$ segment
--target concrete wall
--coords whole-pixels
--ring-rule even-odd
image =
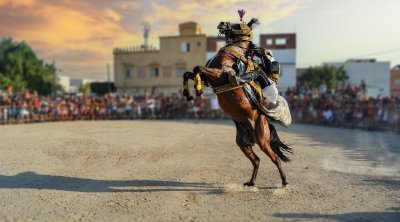
[[[296,68],[295,64],[281,64],[281,76],[278,83],[278,89],[281,91],[287,91],[285,90],[289,87],[294,87],[296,84]]]
[[[343,65],[346,72],[349,77],[349,81],[357,85],[359,85],[363,79],[367,86],[367,94],[370,96],[375,97],[379,94],[383,96],[390,96],[390,62],[379,62],[368,60],[354,60],[356,61],[348,60],[350,61],[335,63],[324,63],[332,66],[339,67]]]
[[[390,79],[391,85],[391,95],[393,96],[400,97],[400,65],[399,65],[395,67],[391,70],[391,81]]]
[[[282,91],[287,89],[289,87],[294,87],[296,84],[296,33],[278,33],[274,34],[260,34],[260,47],[268,49],[272,51],[275,58],[281,65],[281,76],[278,84],[278,88]]]
[[[62,86],[65,91],[66,92],[70,92],[70,77],[66,76],[58,76],[59,82],[61,86]]]
[[[296,74],[296,49],[272,49],[273,54],[276,60],[280,63],[281,67],[281,76],[279,80],[278,87],[281,91],[285,90],[289,87],[294,87],[296,84],[297,75]]]

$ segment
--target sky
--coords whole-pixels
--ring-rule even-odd
[[[246,9],[245,22],[256,16],[261,23],[255,30],[255,37],[262,33],[276,33],[297,32],[297,67],[306,67],[319,65],[325,62],[342,61],[351,58],[376,58],[382,61],[390,61],[392,66],[400,64],[400,12],[400,0],[394,0],[246,0],[206,0],[198,1],[176,0],[159,0],[155,1],[141,0],[0,0],[0,37],[11,37],[16,41],[25,41],[32,47],[39,57],[49,63],[55,61],[60,75],[101,80],[107,80],[107,62],[112,66],[113,59],[112,50],[116,47],[135,46],[143,43],[143,28],[141,24],[145,21],[151,23],[150,44],[159,46],[158,36],[178,35],[178,24],[189,21],[194,21],[200,24],[207,35],[217,35],[216,27],[220,21],[239,22],[238,9]],[[257,36],[255,42],[259,41]]]

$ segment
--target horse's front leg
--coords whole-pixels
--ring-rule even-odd
[[[200,66],[196,66],[193,70],[193,73],[197,73],[205,75],[208,78],[213,79],[215,80],[219,78],[219,77],[224,71],[223,69],[215,68],[209,68]]]
[[[183,88],[182,95],[186,97],[187,101],[193,101],[193,96],[190,95],[189,85],[188,84],[188,80],[191,79],[193,80],[195,75],[194,73],[189,72],[185,72],[183,76]]]

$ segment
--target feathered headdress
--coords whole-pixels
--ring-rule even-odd
[[[245,10],[244,9],[240,9],[239,11],[238,9],[238,13],[240,18],[241,23],[243,20],[243,18],[245,14]]]

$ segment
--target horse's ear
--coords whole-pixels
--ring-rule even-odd
[[[246,24],[251,28],[252,28],[252,27],[254,24],[259,25],[260,23],[258,19],[256,18],[252,18],[250,22]]]

